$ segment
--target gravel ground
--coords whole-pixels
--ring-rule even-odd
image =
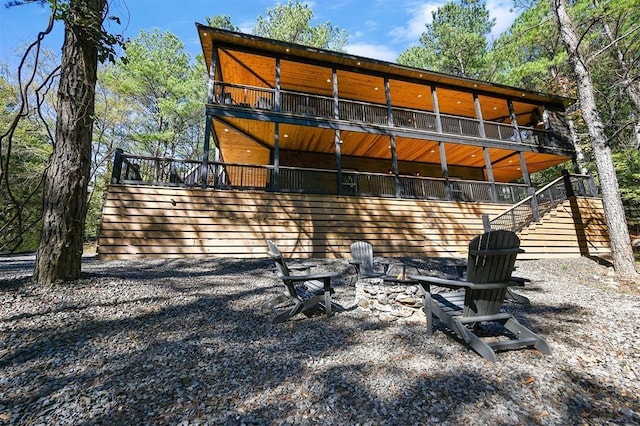
[[[82,279],[48,291],[29,283],[33,259],[26,257],[0,257],[0,423],[25,425],[156,424],[302,425],[307,424],[347,425],[468,424],[507,425],[640,424],[640,374],[639,355],[640,296],[620,293],[606,268],[586,259],[518,262],[518,275],[533,279],[520,293],[530,298],[532,305],[507,304],[504,308],[545,338],[554,353],[549,357],[530,349],[500,352],[496,363],[488,362],[462,344],[437,321],[433,337],[424,333],[424,318],[384,322],[354,305],[354,287],[348,285],[352,272],[345,261],[317,259],[316,271],[339,271],[335,300],[343,308],[328,320],[323,317],[307,318],[301,315],[281,325],[270,324],[272,313],[258,308],[281,290],[268,260],[193,259],[102,262],[86,257]],[[413,259],[425,272],[446,269],[435,259]]]

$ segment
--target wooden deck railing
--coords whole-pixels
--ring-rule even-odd
[[[288,167],[281,166],[277,168],[271,165],[254,165],[208,162],[204,168],[201,161],[128,155],[120,150],[116,150],[111,183],[146,185],[200,187],[223,189],[280,192],[295,192],[309,194],[345,195],[371,197],[389,197],[413,199],[449,200],[475,202],[516,203],[527,196],[527,187],[521,184],[497,183],[459,179],[448,179],[367,172],[343,171],[320,169]]]
[[[388,107],[383,104],[376,104],[339,98],[337,118],[334,112],[334,99],[330,97],[294,92],[283,90],[280,97],[280,112],[310,117],[336,119],[367,124],[389,126]],[[215,91],[215,99],[217,103],[258,110],[275,111],[275,90],[271,89],[220,82],[216,82]],[[550,132],[520,125],[517,133],[512,125],[498,122],[483,121],[485,139],[544,145],[550,139]],[[437,132],[437,116],[434,112],[407,108],[392,107],[393,126],[396,127]],[[459,136],[480,137],[480,121],[473,118],[444,114],[440,114],[440,118],[442,133]]]

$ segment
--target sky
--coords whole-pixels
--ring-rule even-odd
[[[349,53],[370,58],[394,62],[403,51],[418,44],[426,23],[431,21],[431,13],[447,0],[341,0],[323,1],[307,1],[314,13],[312,25],[329,21],[334,25],[346,30],[350,36],[345,50]],[[111,24],[109,28],[112,32],[123,34],[125,38],[134,38],[142,30],[150,31],[154,29],[171,32],[181,39],[187,52],[193,57],[201,52],[194,22],[206,24],[206,16],[227,15],[231,17],[232,23],[244,32],[251,32],[259,15],[265,16],[267,9],[287,0],[110,0],[110,14],[119,17],[122,25]],[[10,65],[17,63],[17,52],[33,40],[47,25],[49,9],[35,4],[5,8],[6,0],[0,1],[0,61]],[[496,23],[490,38],[494,38],[509,27],[517,15],[511,11],[513,0],[486,0],[487,6]],[[47,37],[45,45],[56,53],[60,52],[63,38],[62,25],[58,22],[53,34]]]

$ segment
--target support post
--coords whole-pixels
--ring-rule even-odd
[[[576,196],[575,195],[574,189],[571,181],[571,177],[569,173],[565,168],[561,172],[563,179],[564,184],[567,197],[567,198],[572,197]]]
[[[280,188],[280,160],[279,156],[280,152],[279,139],[279,123],[277,122],[275,123],[274,142],[274,168],[273,172],[274,190],[279,192]]]
[[[497,201],[497,190],[494,176],[492,166],[490,155],[489,151],[487,147],[483,147],[483,154],[487,173],[487,177],[490,182],[491,199],[495,204]]]
[[[276,112],[281,112],[281,67],[280,58],[276,58],[275,69],[275,88],[274,111]]]
[[[334,142],[336,158],[336,182],[338,195],[342,195],[343,191],[342,178],[343,180],[342,171],[341,146],[342,142],[340,129],[336,129],[334,133]],[[337,68],[332,68],[333,104],[333,115],[335,119],[339,119],[339,94],[338,85]]]
[[[482,214],[483,229],[485,233],[491,231],[491,225],[490,220],[488,214]]]
[[[532,221],[534,222],[538,222],[540,218],[539,206],[538,206],[535,188],[531,187],[528,187],[527,190],[528,195],[531,196],[530,206],[532,211]]]
[[[439,142],[439,153],[442,173],[443,173],[444,182],[445,198],[448,200],[452,200],[453,198],[450,184],[449,179],[447,159],[445,142]]]
[[[515,136],[513,140],[517,142],[522,142],[521,135],[519,129],[519,127],[517,121],[517,115],[511,99],[510,99],[508,100],[507,100],[509,112],[510,113],[511,123],[513,128],[514,136]]]
[[[203,156],[201,168],[200,172],[200,176],[201,186],[203,189],[207,187],[208,179],[208,168],[210,147],[211,127],[211,122],[212,118],[210,115],[206,115],[205,131],[205,135],[203,147]]]
[[[397,156],[396,141],[395,136],[391,135],[390,138],[390,145],[392,160],[392,170],[394,177],[394,182],[395,196],[399,198],[401,195],[401,189],[399,177],[399,169]],[[391,98],[389,78],[385,77],[384,82],[387,110],[388,126],[393,127],[394,125],[393,112]]]
[[[212,52],[210,60],[210,66],[208,74],[208,103],[212,103],[216,102],[215,95],[215,75],[217,68],[218,57],[217,56],[217,50],[216,46],[212,46]]]
[[[486,134],[482,112],[478,94],[475,91],[473,94],[474,105],[476,116],[477,121],[478,119],[478,127],[479,135],[482,139],[486,139]]]
[[[442,133],[443,129],[442,128],[442,123],[440,114],[439,105],[436,86],[431,86],[432,101],[433,103],[434,112],[436,120],[436,130],[438,133]]]
[[[121,179],[122,166],[123,158],[122,159],[123,154],[123,150],[120,148],[116,148],[114,156],[114,160],[113,165],[111,181],[112,184],[116,184],[120,183]]]

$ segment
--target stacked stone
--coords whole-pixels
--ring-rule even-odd
[[[355,295],[357,305],[362,309],[369,311],[380,319],[386,321],[395,321],[399,319],[417,319],[424,318],[424,314],[422,310],[423,304],[423,298],[421,290],[418,285],[394,284],[385,284],[380,280],[371,280],[367,281],[361,281],[356,284]]]

